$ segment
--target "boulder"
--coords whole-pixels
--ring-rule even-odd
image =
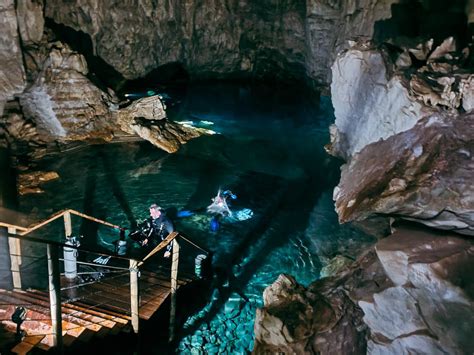
[[[332,354],[336,353],[407,354],[411,353],[456,354],[472,353],[474,346],[470,326],[474,320],[474,280],[472,275],[474,244],[472,240],[444,232],[437,232],[412,225],[399,225],[391,236],[378,242],[374,248],[363,255],[346,270],[336,276],[318,280],[305,289],[288,276],[282,276],[265,291],[264,307],[258,310],[255,325],[255,353],[268,353],[272,352]],[[304,337],[287,337],[284,330],[290,328],[307,330]],[[289,312],[288,304],[299,303],[299,311]],[[296,317],[305,309],[312,309],[311,313],[303,318]]]
[[[471,182],[474,171],[472,160],[474,152],[474,138],[473,113],[468,113],[457,117],[436,115],[423,119],[412,129],[366,147],[347,164],[342,167],[341,180],[334,194],[338,214],[341,222],[363,219],[373,214],[391,215],[419,222],[432,227],[450,230],[469,235],[474,235],[474,187]]]

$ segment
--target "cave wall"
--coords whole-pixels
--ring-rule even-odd
[[[227,76],[277,78],[280,74],[286,78],[302,79],[308,77],[317,85],[328,85],[330,78],[330,67],[337,51],[345,47],[348,38],[363,36],[370,39],[373,34],[375,21],[391,17],[391,4],[399,0],[369,0],[359,1],[331,0],[285,1],[277,0],[251,1],[247,0],[179,1],[162,0],[158,1],[144,0],[134,2],[110,0],[103,1],[89,0],[66,1],[62,0],[46,0],[45,16],[55,22],[85,33],[91,37],[95,53],[128,79],[141,77],[160,65],[172,62],[179,62],[195,77],[201,78]]]

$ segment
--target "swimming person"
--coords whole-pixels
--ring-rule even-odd
[[[210,224],[210,229],[214,232],[218,230],[220,226],[220,220],[224,217],[232,216],[232,212],[229,207],[228,198],[235,199],[238,197],[230,191],[226,189],[223,193],[219,188],[217,195],[211,199],[212,203],[207,208],[207,212],[213,215]]]

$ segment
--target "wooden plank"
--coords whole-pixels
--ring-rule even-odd
[[[48,271],[49,288],[50,304],[52,327],[53,345],[62,351],[62,324],[61,320],[62,316],[61,309],[60,275],[59,270],[58,247],[48,244],[47,247]]]
[[[138,262],[135,260],[130,260],[130,302],[132,322],[132,326],[135,333],[138,334],[139,328],[139,298],[138,275],[139,271],[138,266]]]
[[[169,340],[170,342],[174,340],[175,327],[176,305],[176,294],[178,286],[177,280],[178,276],[179,256],[179,252],[180,248],[179,244],[175,238],[173,241],[172,258],[171,281],[171,302],[170,313],[169,336]]]
[[[179,235],[179,233],[177,232],[172,232],[161,242],[148,254],[145,256],[138,266],[140,266],[148,259],[161,250],[165,247]]]

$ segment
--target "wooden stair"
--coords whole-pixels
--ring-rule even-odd
[[[39,291],[12,291],[0,290],[0,344],[0,353],[27,354],[50,350],[53,346],[52,331],[50,318],[49,300],[47,294]],[[63,345],[66,350],[72,346],[85,345],[95,338],[100,339],[110,335],[116,335],[122,332],[130,332],[130,317],[126,315],[112,314],[108,312],[102,312],[96,309],[92,310],[77,304],[63,303],[62,308]],[[27,311],[26,318],[22,325],[22,330],[26,331],[26,335],[22,341],[16,344],[15,340],[16,324],[11,321],[11,317],[15,310],[19,306],[25,307]]]

